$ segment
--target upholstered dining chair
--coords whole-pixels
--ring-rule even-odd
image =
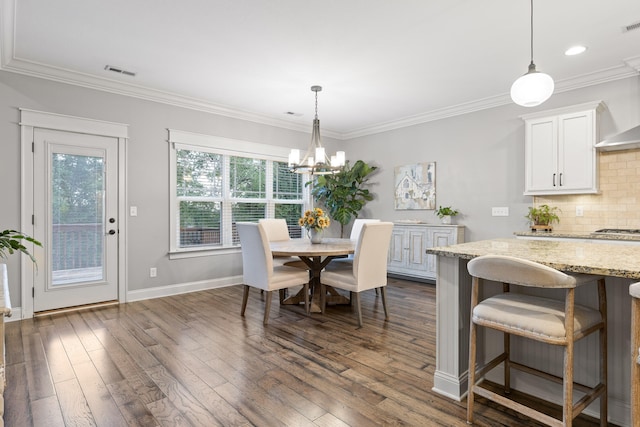
[[[239,235],[242,252],[244,288],[241,315],[244,316],[248,300],[249,288],[253,287],[264,291],[266,295],[264,319],[265,326],[268,322],[273,291],[299,285],[304,285],[305,309],[309,314],[309,275],[307,271],[292,267],[284,266],[274,266],[273,259],[266,233],[262,225],[258,223],[239,222],[235,224]]]
[[[640,426],[640,282],[630,285],[629,292],[632,298],[631,340],[631,403],[631,426]]]
[[[472,259],[467,266],[472,277],[468,392],[467,421],[472,424],[474,397],[479,395],[551,426],[571,426],[574,418],[596,399],[600,398],[600,426],[607,426],[607,377],[606,298],[604,278],[586,275],[570,275],[538,263],[508,256],[488,255]],[[504,392],[509,393],[511,389],[510,378],[511,369],[517,369],[532,375],[536,375],[563,385],[563,414],[560,420],[481,386],[483,376],[503,363],[504,370]],[[510,339],[511,334],[540,342],[564,347],[564,365],[562,375],[557,376],[511,360]],[[593,387],[574,383],[574,343],[595,331],[599,333],[600,351],[599,383]],[[476,339],[478,326],[503,332],[504,352],[476,370]],[[574,303],[576,286],[597,280],[599,308],[591,308]],[[544,296],[535,296],[510,291],[510,285],[525,287],[565,290],[565,300],[561,301]],[[504,292],[483,300],[479,300],[480,289],[486,280],[502,283]],[[574,403],[573,393],[574,387],[585,394]],[[482,378],[477,384],[475,378]]]
[[[285,219],[281,218],[263,218],[258,221],[263,227],[267,235],[268,242],[285,241],[290,240],[289,230]],[[276,256],[274,259],[274,266],[285,265],[303,269],[308,269],[305,263],[296,257],[290,256]]]
[[[380,222],[380,219],[355,219],[351,229],[350,236],[349,238],[352,240],[357,241],[362,230],[363,225],[366,223],[376,222]],[[347,257],[334,259],[332,262],[343,262],[352,263],[354,258],[354,254],[349,254]]]
[[[385,315],[385,320],[389,320],[386,298],[387,272],[387,264],[388,250],[394,223],[378,221],[374,222],[364,223],[356,244],[353,263],[332,262],[327,265],[321,275],[321,301],[322,313],[325,309],[326,285],[349,291],[356,309],[359,327],[362,327],[362,316],[360,298],[360,292],[371,289],[380,289]]]

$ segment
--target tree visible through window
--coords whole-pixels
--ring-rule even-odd
[[[175,155],[176,162],[175,169],[177,214],[175,220],[177,224],[176,249],[238,245],[239,241],[234,224],[239,221],[249,221],[256,222],[261,218],[282,218],[286,219],[292,237],[301,237],[301,231],[296,222],[303,212],[303,183],[301,175],[290,172],[286,163],[267,159],[229,155],[207,150],[190,149],[177,147]]]

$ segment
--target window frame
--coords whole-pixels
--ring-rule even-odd
[[[177,189],[177,150],[182,149],[215,153],[223,156],[223,195],[220,201],[226,203],[237,201],[260,202],[264,199],[232,199],[229,195],[228,179],[229,175],[229,157],[234,156],[245,157],[266,160],[266,217],[274,217],[276,204],[298,204],[300,199],[273,199],[273,162],[287,162],[290,148],[227,138],[172,129],[168,129],[170,184],[169,182],[170,202],[169,213],[170,219],[169,230],[170,234],[169,251],[169,258],[174,259],[225,254],[238,252],[240,245],[231,243],[231,218],[222,218],[221,228],[223,233],[221,245],[189,247],[185,248],[179,247],[177,232],[179,215]],[[302,202],[303,210],[310,206],[310,194],[308,186],[303,185]],[[309,180],[308,174],[303,174],[303,183]]]

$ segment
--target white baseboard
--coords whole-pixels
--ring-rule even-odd
[[[156,298],[182,294],[187,293],[230,286],[242,283],[242,276],[232,276],[219,279],[213,279],[194,282],[190,282],[165,286],[128,291],[126,297],[126,302],[130,302]]]
[[[127,292],[126,298],[123,302],[131,302],[169,296],[205,290],[225,287],[240,284],[242,283],[242,276],[232,276],[219,279],[207,280],[192,282],[135,290]],[[21,307],[12,307],[12,316],[5,318],[4,323],[18,321],[22,320],[22,312]]]
[[[11,311],[12,313],[11,317],[5,317],[4,320],[5,324],[6,323],[23,320],[22,319],[22,312],[21,307],[12,307]]]

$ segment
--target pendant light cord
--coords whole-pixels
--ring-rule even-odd
[[[531,50],[531,64],[533,64],[533,0],[531,0],[530,5],[530,11],[531,9],[530,18],[531,21],[530,24]]]

